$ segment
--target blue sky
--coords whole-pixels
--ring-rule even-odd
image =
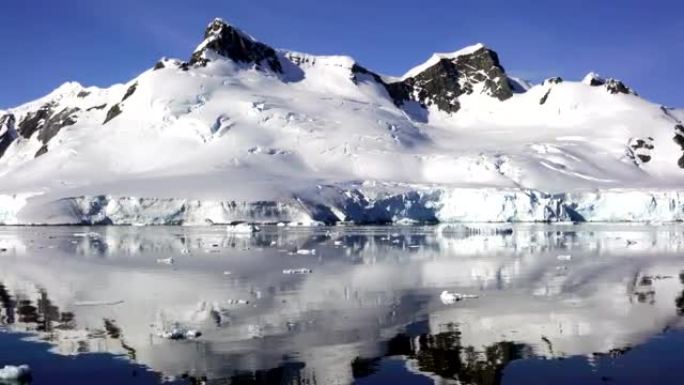
[[[345,54],[355,57],[362,65],[387,75],[399,75],[425,60],[435,51],[452,51],[480,41],[498,52],[503,64],[509,73],[536,81],[555,75],[577,80],[590,71],[622,79],[646,98],[671,106],[684,107],[684,84],[681,73],[684,68],[684,3],[680,0],[427,0],[420,1],[388,0],[117,0],[4,0],[0,17],[0,108],[11,107],[45,94],[65,81],[76,80],[85,85],[104,86],[128,80],[152,65],[162,56],[187,58],[200,41],[205,25],[216,16],[221,17],[272,46],[317,54]]]

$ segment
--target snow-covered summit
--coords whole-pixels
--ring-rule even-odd
[[[212,54],[231,59],[237,62],[254,64],[258,66],[264,65],[276,72],[282,72],[281,64],[274,49],[258,41],[249,35],[236,28],[219,18],[217,18],[207,26],[204,35],[204,41],[195,49],[189,62],[192,65],[204,65],[212,59]]]
[[[434,53],[428,60],[409,70],[402,76],[402,79],[406,79],[418,75],[442,60],[452,60],[461,56],[470,55],[482,49],[487,49],[483,43],[476,43],[453,52],[447,53]]]
[[[508,76],[496,52],[480,44],[447,54],[437,54],[405,78],[387,78],[347,56],[319,56],[271,48],[222,20],[215,20],[206,28],[202,42],[187,61],[167,58],[128,82],[101,89],[68,83],[42,98],[0,113],[0,223],[65,223],[192,224],[283,221],[303,223],[346,221],[367,222],[416,221],[643,220],[684,220],[684,200],[678,192],[684,182],[684,112],[663,108],[639,97],[622,82],[593,75],[581,82],[552,78],[537,86]]]

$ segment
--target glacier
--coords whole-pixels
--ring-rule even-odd
[[[22,196],[1,196],[0,224],[7,225],[171,225],[202,226],[242,222],[266,224],[283,223],[302,226],[348,224],[426,224],[472,222],[478,223],[497,222],[537,222],[554,223],[577,222],[679,222],[684,220],[684,196],[677,190],[649,191],[622,189],[550,194],[534,190],[491,188],[451,188],[422,186],[402,192],[326,186],[318,195],[309,194],[308,200],[295,196],[283,201],[228,201],[161,198],[143,198],[104,195],[72,197],[39,203],[31,203],[41,199]]]

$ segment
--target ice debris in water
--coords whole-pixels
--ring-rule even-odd
[[[287,269],[283,270],[283,274],[292,275],[312,274],[313,270],[308,268],[298,268],[294,269]]]
[[[31,374],[30,367],[27,365],[21,365],[17,366],[9,365],[5,365],[0,371],[0,380],[5,381],[25,381],[30,380]]]
[[[298,249],[296,252],[297,254],[302,255],[314,255],[316,254],[316,250],[314,249]]]
[[[573,258],[572,257],[571,255],[558,255],[557,258],[558,260],[563,261],[569,261]]]
[[[443,304],[453,304],[462,300],[469,299],[474,299],[479,297],[476,295],[472,295],[457,293],[452,293],[448,291],[444,290],[440,295],[440,299]]]
[[[225,301],[227,304],[234,305],[245,305],[249,304],[249,302],[248,300],[240,299],[229,299]]]
[[[246,223],[237,223],[235,224],[231,224],[226,227],[227,232],[237,234],[250,234],[255,233],[260,231],[260,228],[258,226]]]
[[[173,340],[195,339],[201,337],[201,332],[197,330],[193,329],[174,328],[169,330],[163,330],[157,335],[162,338]]]
[[[166,264],[170,265],[174,263],[174,259],[171,257],[167,258],[163,258],[157,259],[157,263],[162,264]]]

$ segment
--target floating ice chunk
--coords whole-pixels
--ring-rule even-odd
[[[195,339],[201,337],[201,332],[197,330],[191,329],[187,330],[180,328],[174,328],[174,329],[162,331],[158,334],[159,337],[167,339],[174,340]]]
[[[287,225],[283,222],[278,222],[276,226],[279,227],[284,227]]]
[[[294,269],[287,269],[283,270],[283,274],[292,275],[297,275],[310,274],[314,271],[312,269],[304,268],[298,268]]]
[[[200,337],[201,336],[201,332],[197,330],[192,329],[185,332],[185,334],[186,338],[191,339],[195,339]]]
[[[76,237],[84,238],[86,237],[95,238],[99,238],[100,236],[100,234],[95,232],[88,232],[86,233],[74,233],[73,236]]]
[[[457,293],[452,293],[445,290],[440,294],[440,299],[443,304],[453,304],[462,300],[469,299],[474,299],[479,297],[476,295],[472,295]]]
[[[258,226],[246,223],[239,223],[233,224],[227,226],[226,230],[230,233],[237,234],[250,234],[255,233],[260,231],[260,228]]]
[[[167,258],[161,258],[156,260],[157,263],[162,264],[166,264],[170,265],[174,263],[175,262],[173,258],[171,257]]]
[[[342,241],[336,240],[338,241],[334,241],[334,245],[336,246],[340,246],[344,243]]]
[[[225,271],[224,270],[223,275],[229,276],[227,275],[232,275],[232,272],[230,271]]]
[[[303,255],[314,255],[316,254],[316,250],[314,249],[298,249],[296,252],[296,254]]]
[[[0,371],[0,380],[5,381],[16,381],[23,382],[31,379],[31,373],[29,365],[21,365],[17,366],[9,365],[5,365]]]
[[[225,301],[227,304],[234,305],[245,305],[249,304],[249,302],[248,300],[240,299],[229,299]]]
[[[573,258],[572,257],[571,255],[558,255],[557,258],[557,260],[562,261],[569,261]]]

